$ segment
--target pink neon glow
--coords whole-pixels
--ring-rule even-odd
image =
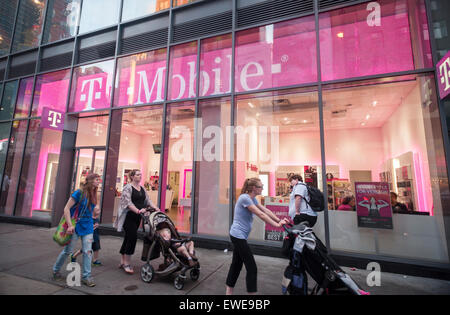
[[[56,81],[42,84],[40,91],[39,98],[36,104],[36,92],[35,95],[35,99],[33,103],[33,112],[34,116],[41,116],[43,108],[46,107],[57,110],[62,112],[66,112],[65,103],[66,105],[69,82],[69,80],[59,80],[61,81]],[[37,106],[37,112],[35,111]]]
[[[418,211],[423,212],[427,212],[427,198],[424,187],[424,178],[421,166],[421,160],[420,153],[416,152],[413,152],[414,168],[416,183],[417,187],[418,207]],[[430,211],[430,216],[433,216],[433,212],[434,212],[431,206],[430,205],[429,213]]]
[[[350,12],[346,14],[339,15],[335,12],[330,13],[324,13],[320,15],[321,68],[323,80],[334,80],[346,78],[412,70],[414,66],[408,16],[407,12],[401,13],[396,13],[386,16],[382,16],[380,26],[373,27],[368,24],[365,18],[355,22],[358,12]]]
[[[185,199],[185,195],[186,191],[185,192],[186,184],[186,176],[187,172],[192,172],[192,169],[185,169],[184,172],[183,188],[182,192],[183,199]]]

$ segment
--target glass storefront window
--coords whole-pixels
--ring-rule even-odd
[[[164,10],[169,9],[170,7],[170,0],[124,0],[123,3],[122,17],[122,21],[125,21],[138,18],[147,15]]]
[[[3,96],[1,101],[0,112],[0,120],[8,120],[12,118],[13,116],[14,111],[14,107],[16,100],[17,91],[18,85],[18,80],[17,80],[5,83],[4,87]]]
[[[62,135],[62,131],[45,129],[40,126],[40,119],[31,121],[28,133],[19,186],[16,205],[15,216],[31,217],[47,221],[51,221],[51,214],[57,181],[57,174]]]
[[[173,7],[175,7],[198,1],[199,0],[173,0]]]
[[[0,4],[0,56],[8,54],[10,49],[12,35],[16,10],[17,6],[18,0],[12,0],[8,1],[1,1]]]
[[[164,163],[161,179],[162,183],[161,210],[165,210],[180,232],[190,233],[191,204],[192,190],[193,151],[194,145],[195,103],[188,102],[187,103],[169,104],[167,107],[165,133],[165,148],[162,148]]]
[[[80,22],[79,31],[80,34],[92,31],[112,25],[118,23],[119,15],[120,0],[83,0]]]
[[[322,80],[327,81],[347,78],[405,71],[421,68],[432,67],[432,62],[426,15],[423,0],[384,0],[375,2],[375,5],[365,4],[348,7],[320,14],[319,18],[320,32],[320,43]]]
[[[270,88],[316,82],[317,78],[315,21],[313,16],[269,25],[239,32],[236,35],[235,88],[236,92],[252,91]]]
[[[33,77],[28,77],[30,78],[21,79],[20,82],[14,114],[14,118],[21,118],[28,117],[31,104],[34,79]]]
[[[235,115],[235,189],[235,202],[238,198],[246,178],[259,177],[264,185],[263,195],[257,197],[258,202],[271,210],[280,217],[288,216],[289,207],[290,184],[288,180],[289,174],[294,173],[301,175],[304,182],[323,190],[322,181],[318,94],[314,88],[292,90],[242,96],[237,97],[237,109]],[[282,229],[275,228],[263,222],[258,217],[253,220],[253,228],[249,238],[255,240],[276,241],[281,242],[283,238]],[[314,229],[320,238],[324,240],[323,211],[319,216]]]
[[[146,104],[163,101],[165,93],[165,74],[167,51],[165,48],[159,50],[151,51],[130,56],[118,59],[116,79],[114,95],[114,107]]]
[[[207,39],[201,41],[200,64],[200,95],[205,96],[225,94],[231,92],[231,78],[232,56],[232,38],[231,34],[229,34]]]
[[[46,4],[46,0],[27,0],[23,1],[20,1],[19,12],[17,18],[16,26],[13,45],[13,52],[19,51],[36,47],[39,45],[40,41],[45,8]]]
[[[168,100],[174,100],[192,98],[196,96],[196,75],[197,53],[197,41],[185,44],[179,45],[171,48],[170,53],[169,76],[169,91]]]
[[[218,99],[203,101],[199,102],[199,111],[197,125],[197,152],[196,163],[196,184],[195,201],[197,224],[197,233],[204,234],[228,237],[230,224],[229,225],[230,184],[230,161],[231,159],[230,144],[225,140],[231,138],[229,133],[231,122],[231,107],[229,98]]]
[[[3,174],[2,192],[0,198],[0,214],[4,214],[10,216],[14,215],[14,207],[17,188],[22,161],[22,157],[25,143],[28,121],[24,120],[25,121],[14,121],[12,125],[12,129],[6,161],[6,163]]]
[[[48,0],[48,4],[46,20],[44,31],[43,43],[47,43],[56,41],[71,37],[76,35],[76,31],[79,19],[81,0]]]
[[[100,116],[85,117],[78,119],[78,123],[76,143],[76,147],[101,146],[105,146],[106,144],[108,129],[108,125],[109,115],[98,115]]]
[[[68,69],[55,72],[49,73],[38,76],[37,75],[33,101],[31,117],[41,116],[44,106],[61,112],[66,112],[67,95],[69,86],[70,70]]]
[[[441,127],[433,77],[425,75],[402,78],[385,79],[366,84],[359,82],[325,87],[323,96],[324,106],[325,149],[327,164],[335,166],[327,172],[329,199],[330,241],[333,250],[381,255],[442,262],[448,262],[443,219],[443,209],[448,206],[442,197],[449,194]]]
[[[102,62],[74,68],[73,75],[70,101],[69,106],[69,112],[78,112],[106,108],[110,108],[111,98],[111,94],[113,78],[114,60],[110,60]]]
[[[11,123],[1,123],[0,126],[0,181],[2,180],[3,176],[4,168],[7,156],[7,152],[8,148],[10,131],[11,127]],[[2,195],[5,190],[6,186],[8,183],[5,182],[5,186],[3,186],[3,188],[1,192]]]
[[[126,109],[113,112],[111,124],[111,134],[109,146],[110,152],[114,152],[113,162],[108,155],[110,166],[106,175],[106,186],[111,188],[109,190],[115,192],[115,198],[105,196],[105,208],[110,213],[105,213],[102,222],[103,224],[113,223],[118,214],[118,209],[120,201],[120,196],[125,185],[129,183],[128,173],[135,169],[141,170],[142,175],[141,184],[146,190],[150,198],[154,205],[158,205],[159,181],[160,181],[159,172],[160,168],[163,114],[163,108],[159,105],[155,105],[150,107],[143,107],[132,109]],[[111,181],[107,181],[109,177]]]

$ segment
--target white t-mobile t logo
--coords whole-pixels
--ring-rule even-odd
[[[87,96],[87,101],[86,106],[83,110],[90,110],[94,109],[92,106],[93,99],[97,99],[95,100],[101,99],[101,92],[95,92],[95,96],[94,94],[95,84],[96,81],[99,85],[100,90],[102,87],[102,78],[94,78],[96,79],[92,79],[83,81],[82,85],[81,92],[83,92],[86,85],[88,84],[89,86]],[[86,94],[81,94],[80,99],[81,102],[86,101]]]
[[[62,114],[58,112],[52,111],[50,109],[49,114],[48,121],[50,121],[51,122],[50,127],[57,128],[58,128],[58,125],[56,125],[61,123]]]

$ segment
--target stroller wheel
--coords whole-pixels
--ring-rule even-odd
[[[148,263],[141,267],[141,278],[144,282],[149,283],[151,282],[154,276],[154,268]]]
[[[336,280],[336,276],[334,272],[330,270],[328,270],[325,274],[326,278],[331,282],[334,282]]]
[[[192,281],[197,281],[199,278],[200,274],[200,270],[196,268],[195,268],[190,271],[190,276]]]
[[[182,290],[184,286],[184,280],[181,276],[177,276],[174,281],[174,285],[177,290]]]

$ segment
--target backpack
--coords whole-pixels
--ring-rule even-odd
[[[323,211],[325,207],[325,203],[324,201],[325,199],[323,194],[319,189],[303,183],[299,182],[299,184],[304,184],[307,188],[308,193],[310,197],[310,201],[309,202],[305,199],[307,198],[302,197],[309,206],[316,212],[321,212]]]

